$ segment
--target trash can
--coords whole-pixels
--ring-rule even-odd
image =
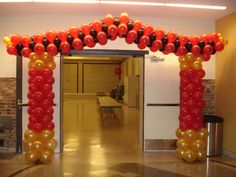
[[[209,134],[208,138],[207,139],[207,156],[217,156],[222,155],[222,148],[223,130],[223,118],[215,115],[205,115],[204,118],[204,122]]]

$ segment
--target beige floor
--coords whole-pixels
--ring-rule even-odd
[[[67,177],[151,177],[185,177],[189,176],[200,177],[236,177],[236,168],[229,165],[222,164],[220,160],[218,162],[215,157],[213,161],[209,160],[204,163],[197,163],[189,164],[177,159],[174,152],[155,152],[143,153],[139,147],[139,134],[138,127],[139,123],[138,112],[135,108],[130,108],[124,107],[121,111],[117,110],[119,117],[119,122],[115,119],[105,119],[102,123],[95,98],[78,99],[76,98],[66,98],[64,104],[65,108],[64,113],[64,138],[65,146],[64,153],[55,155],[55,160],[50,165],[43,165],[41,164],[32,166],[26,163],[22,155],[18,155],[9,160],[0,160],[0,177],[58,177],[62,176]],[[231,163],[236,162],[235,158]],[[224,159],[230,159],[224,156]]]

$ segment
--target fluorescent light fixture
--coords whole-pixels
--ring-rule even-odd
[[[217,10],[224,10],[228,7],[225,6],[211,5],[193,4],[189,4],[173,3],[164,3],[152,2],[148,2],[142,1],[144,2],[138,1],[115,1],[111,0],[107,1],[103,0],[0,0],[0,2],[31,2],[50,3],[69,3],[88,4],[102,4],[121,5],[131,5],[146,6],[150,6],[169,7],[188,8],[204,9]]]
[[[126,5],[133,5],[148,6],[152,6],[169,7],[173,7],[188,8],[192,8],[205,9],[220,10],[224,10],[228,7],[224,6],[210,5],[191,4],[187,4],[173,3],[163,3],[151,2],[147,2],[131,1],[106,1],[100,0],[100,4],[109,4]]]

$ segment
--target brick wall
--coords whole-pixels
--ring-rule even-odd
[[[215,114],[215,101],[216,103],[215,98],[216,100],[215,91],[215,80],[213,79],[206,79],[205,81],[204,79],[205,89],[204,99],[206,103],[206,104],[204,112],[204,114]]]
[[[1,116],[10,116],[12,119],[13,132],[16,128],[16,104],[15,106],[16,100],[16,79],[14,78],[0,78],[0,118],[1,120]],[[15,133],[12,138],[10,140],[10,148],[13,149],[15,148],[16,138]],[[0,151],[2,147],[2,144],[0,144]],[[4,146],[6,146],[6,143],[4,143]],[[3,143],[2,139],[1,142],[2,143]]]

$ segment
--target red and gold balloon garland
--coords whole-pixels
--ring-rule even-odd
[[[29,107],[28,108],[29,117],[28,130],[26,130],[24,134],[24,138],[23,147],[26,152],[25,156],[27,161],[32,162],[40,161],[44,163],[48,163],[52,160],[54,151],[57,145],[56,139],[53,139],[54,135],[54,129],[53,116],[54,108],[53,110],[54,100],[54,95],[52,86],[54,82],[53,71],[56,67],[53,56],[50,55],[46,52],[42,53],[42,55],[38,55],[33,52],[29,56],[30,60],[28,64],[29,69],[28,73],[29,77],[28,82],[28,93],[27,95],[29,100],[28,103]]]
[[[180,112],[180,128],[176,130],[176,134],[179,139],[177,145],[177,154],[187,161],[192,162],[196,160],[203,160],[205,156],[205,140],[207,136],[207,131],[203,127],[203,115],[204,102],[203,98],[204,86],[202,82],[205,73],[202,69],[202,61],[208,61],[212,55],[223,50],[228,41],[224,39],[220,33],[203,34],[199,36],[194,35],[190,36],[184,35],[179,35],[174,31],[165,32],[162,28],[154,29],[152,25],[143,25],[140,20],[132,20],[127,13],[123,13],[118,17],[114,17],[108,13],[102,20],[95,20],[90,24],[83,24],[79,27],[73,26],[66,30],[61,30],[57,32],[49,30],[44,34],[40,33],[36,33],[32,36],[13,34],[6,36],[3,40],[7,48],[7,52],[11,55],[21,55],[31,59],[29,66],[33,69],[37,70],[36,83],[46,83],[54,77],[44,78],[42,73],[53,68],[54,64],[50,58],[57,55],[59,52],[68,53],[72,50],[81,50],[85,47],[93,48],[96,44],[105,45],[109,40],[114,41],[117,37],[125,39],[126,43],[131,44],[135,43],[139,49],[144,49],[147,47],[153,52],[159,51],[166,55],[172,53],[179,57],[181,71],[180,72],[180,91],[181,95]],[[30,131],[31,135],[40,130],[34,130],[32,123],[28,128],[35,132]],[[36,100],[46,95],[40,90],[41,94],[37,93]],[[33,119],[36,129],[43,125]],[[47,109],[39,109],[35,109],[40,113],[44,113]],[[39,133],[37,133],[37,141],[42,139]],[[35,154],[28,155],[34,159]],[[41,153],[39,150],[37,154]],[[47,126],[43,128],[49,128]],[[31,147],[37,147],[35,145]]]

